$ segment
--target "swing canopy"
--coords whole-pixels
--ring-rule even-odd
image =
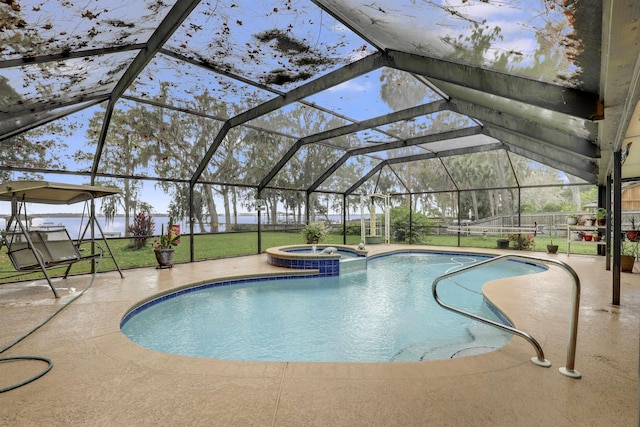
[[[121,193],[120,189],[112,187],[105,187],[52,182],[36,180],[21,180],[19,181],[11,181],[5,182],[0,185],[0,201],[11,201],[14,197],[18,200],[31,203],[56,204],[56,205],[67,204],[72,204],[102,197],[115,195]]]

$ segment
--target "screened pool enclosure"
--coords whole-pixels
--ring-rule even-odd
[[[392,242],[477,245],[455,229],[465,224],[514,226],[564,224],[569,212],[590,212],[619,197],[622,184],[639,176],[640,142],[631,145],[634,134],[628,131],[638,120],[638,34],[631,24],[640,17],[640,4],[634,1],[567,0],[463,0],[441,1],[281,0],[229,1],[164,0],[58,1],[13,0],[0,3],[0,171],[3,180],[33,179],[121,188],[121,197],[103,199],[94,209],[123,223],[120,236],[125,238],[139,213],[156,217],[155,235],[168,215],[182,225],[181,261],[261,252],[271,245],[302,242],[296,231],[309,220],[327,222],[336,242],[356,244],[360,241],[361,195],[380,194],[390,197]],[[193,235],[252,234],[247,246],[221,239],[226,252],[208,253]],[[620,210],[609,209],[620,224]],[[440,243],[435,236],[455,237]],[[369,215],[383,214],[375,205]]]

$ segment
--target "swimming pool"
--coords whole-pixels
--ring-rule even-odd
[[[436,305],[431,294],[431,282],[440,274],[487,258],[486,256],[442,253],[405,253],[369,259],[368,270],[334,277],[255,279],[240,280],[225,286],[211,285],[188,289],[151,301],[127,314],[121,324],[122,331],[133,341],[148,348],[169,353],[231,360],[355,362],[412,361],[442,359],[490,351],[506,344],[511,335],[447,311]],[[490,266],[456,276],[454,281],[444,281],[438,289],[442,300],[465,310],[504,322],[486,303],[481,293],[481,286],[489,280],[542,271],[543,267],[525,263],[509,261],[498,266]]]

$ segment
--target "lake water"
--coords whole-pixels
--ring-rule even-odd
[[[67,217],[59,216],[54,216],[48,217],[41,214],[32,217],[31,227],[56,226],[60,225],[65,227],[72,239],[78,238],[81,232],[87,224],[87,218],[82,218],[79,216],[71,216]],[[112,222],[106,223],[104,216],[99,216],[98,221],[105,234],[110,233],[124,237],[126,226],[124,216],[117,216]],[[157,216],[152,216],[155,226],[154,235],[160,234],[161,230],[161,225],[165,223],[165,230],[169,222],[169,216],[159,215]],[[238,224],[257,224],[257,214],[249,215],[238,215]],[[189,222],[185,221],[174,222],[180,226],[180,230],[182,234],[186,234],[190,233]],[[225,221],[225,217],[221,215],[218,218],[218,232],[226,232]],[[341,215],[329,215],[330,221],[340,221]],[[1,229],[6,229],[6,221],[0,218],[0,225]],[[201,231],[196,222],[194,229],[194,233],[200,233]],[[130,218],[131,223],[134,218]]]

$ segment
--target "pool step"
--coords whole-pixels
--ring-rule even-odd
[[[492,328],[482,324],[475,322],[467,327],[468,336],[456,342],[443,345],[436,343],[422,343],[406,347],[394,355],[391,360],[400,362],[405,361],[417,361],[440,360],[472,356],[487,353],[500,348],[505,344],[495,345],[495,332]]]

